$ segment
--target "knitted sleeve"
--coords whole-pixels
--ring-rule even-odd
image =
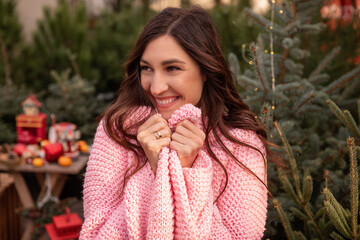
[[[214,196],[212,183],[213,175],[219,175],[214,169],[212,165],[212,161],[205,151],[201,151],[196,161],[196,165],[192,168],[181,168],[180,164],[175,155],[169,159],[171,181],[173,187],[175,211],[175,239],[261,239],[264,231],[267,209],[267,191],[263,184],[254,176],[236,164],[234,160],[229,159],[226,167],[229,178],[229,182],[227,188],[216,204],[214,204]],[[252,149],[241,146],[234,146],[233,153],[237,158],[240,161],[250,169],[261,179],[266,182],[264,161],[260,153]],[[258,149],[264,154],[265,150],[262,143],[255,133],[244,131],[235,131],[235,135],[241,140],[247,142]]]
[[[124,224],[124,208],[122,200],[120,197],[122,186],[122,182],[127,166],[126,156],[128,153],[122,149],[122,148],[106,135],[101,122],[96,133],[90,157],[87,166],[85,177],[83,194],[84,206],[84,214],[85,220],[82,227],[80,239],[90,239],[106,237],[110,237],[113,239],[118,239],[116,236],[121,229],[125,229]]]
[[[251,170],[255,174],[259,177],[259,179],[241,167],[232,159],[229,160],[226,166],[228,173],[229,180],[228,185],[224,193],[219,199],[217,204],[221,217],[223,226],[231,233],[232,239],[261,239],[265,228],[267,208],[267,190],[263,183],[259,180],[260,179],[266,184],[266,164],[261,154],[256,150],[243,146],[237,146],[233,151],[238,160]],[[262,142],[258,137],[255,132],[236,129],[232,132],[238,139],[251,145],[260,150],[265,157],[266,150]]]

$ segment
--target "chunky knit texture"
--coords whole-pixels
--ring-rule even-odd
[[[213,151],[227,169],[229,181],[225,191],[216,203],[213,203],[224,187],[225,181],[225,175],[219,164],[212,160],[204,147],[199,153],[192,168],[182,168],[176,151],[165,147],[161,151],[155,177],[148,162],[141,170],[130,177],[122,191],[124,176],[135,160],[132,152],[124,148],[109,138],[101,123],[97,130],[90,158],[86,170],[84,188],[84,213],[85,219],[81,232],[80,239],[219,239],[260,239],[263,235],[267,209],[267,190],[261,182],[240,166],[223,151],[210,136]],[[266,183],[266,169],[264,161],[260,153],[250,148],[235,144],[222,137],[222,141],[237,158]],[[188,119],[202,129],[201,116],[201,110],[188,103],[175,112],[168,121],[169,127],[173,130],[179,122]],[[265,155],[264,145],[254,132],[231,128],[230,133],[238,139],[257,148]],[[144,108],[133,113],[129,121],[138,120],[144,112]]]

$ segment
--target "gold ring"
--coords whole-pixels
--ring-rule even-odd
[[[160,139],[162,136],[161,132],[159,131],[155,132],[154,133],[154,134],[156,138],[156,139]]]

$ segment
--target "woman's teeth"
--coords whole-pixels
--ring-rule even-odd
[[[168,104],[174,102],[176,100],[177,100],[178,97],[174,97],[174,98],[165,99],[159,100],[161,99],[156,99],[156,102],[159,104]]]

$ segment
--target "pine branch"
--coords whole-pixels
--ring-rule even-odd
[[[317,77],[333,59],[340,53],[341,47],[338,46],[333,49],[332,50],[329,54],[327,54],[324,58],[319,64],[315,70],[310,74],[309,79]]]
[[[349,235],[348,230],[346,230],[344,225],[342,221],[340,220],[339,216],[336,211],[334,207],[331,205],[329,201],[325,201],[324,204],[327,211],[329,217],[331,221],[337,230],[346,237],[349,238],[351,238],[350,233]]]
[[[301,86],[299,82],[294,82],[290,83],[280,84],[276,85],[276,92],[282,92],[286,91],[299,89]]]
[[[326,101],[329,106],[331,110],[340,121],[346,126],[347,121],[345,116],[341,109],[332,101],[332,100],[328,99]]]
[[[358,231],[358,206],[359,202],[358,183],[359,180],[358,173],[357,156],[356,151],[354,140],[353,138],[349,137],[347,141],[348,147],[349,147],[350,159],[350,185],[351,207],[351,217],[352,235],[355,239],[357,237]]]
[[[301,205],[301,200],[299,198],[296,194],[289,180],[286,176],[281,169],[282,168],[278,168],[280,177],[280,180],[286,193],[299,205]]]
[[[307,222],[309,219],[306,215],[301,212],[301,211],[294,207],[290,207],[291,212],[300,219],[305,222]]]
[[[285,48],[284,46],[283,55],[282,53],[282,58],[280,66],[280,73],[279,78],[279,82],[281,85],[284,81],[285,73],[286,75],[285,61],[288,57],[289,53],[289,48]]]
[[[273,23],[267,19],[253,12],[250,8],[246,7],[245,9],[244,7],[244,13],[250,17],[257,23],[264,28],[269,31],[270,30],[279,34],[283,36],[286,36],[285,32],[282,29],[281,31],[281,26],[280,26],[277,24]]]
[[[265,85],[265,81],[263,75],[262,77],[261,71],[259,65],[258,57],[257,54],[256,47],[253,46],[249,49],[251,49],[254,57],[256,72],[258,77],[260,81],[264,91],[267,92],[268,92],[268,90]]]
[[[283,133],[280,127],[276,121],[275,120],[274,124],[279,134],[284,145],[286,151],[289,158],[289,163],[290,167],[293,177],[295,184],[296,191],[299,198],[302,203],[303,198],[302,194],[300,190],[300,182],[298,170],[295,158],[292,151],[291,147],[287,139]]]
[[[260,89],[261,87],[261,85],[255,80],[248,77],[244,75],[242,75],[238,77],[238,81],[241,82],[243,82],[245,85],[253,87],[255,89]]]
[[[329,189],[325,188],[324,191],[325,196],[329,199],[325,200],[324,203],[328,215],[331,221],[334,225],[338,231],[339,231],[345,236],[348,238],[351,238],[351,230],[347,222],[345,215],[345,210],[338,202],[332,194]]]
[[[345,240],[343,237],[335,232],[333,232],[329,235],[335,240]]]
[[[306,240],[305,236],[300,232],[298,231],[293,232],[295,233],[295,238],[298,240]]]
[[[307,176],[304,176],[303,188],[304,204],[307,204],[310,200],[313,190],[313,181],[311,176],[309,175],[305,175]]]
[[[354,133],[354,135],[358,137],[359,139],[360,137],[360,131],[354,119],[351,114],[348,110],[345,110],[343,111],[346,121],[347,124],[346,125],[348,129]]]
[[[273,200],[273,205],[277,211],[279,215],[283,225],[284,229],[285,232],[288,240],[294,240],[296,239],[294,235],[294,233],[291,227],[290,222],[287,216],[282,207],[280,202],[275,198]]]
[[[295,104],[293,109],[295,114],[298,113],[299,110],[308,103],[316,96],[313,92],[314,91],[311,91],[307,94],[309,95],[305,95],[301,98],[302,102],[301,100],[300,104]]]
[[[345,74],[336,80],[334,81],[322,90],[324,92],[328,94],[341,87],[348,82],[357,77],[360,75],[360,67],[358,67]]]

